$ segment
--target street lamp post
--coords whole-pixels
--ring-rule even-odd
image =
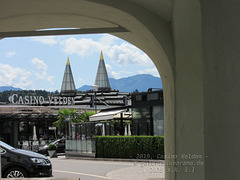
[[[94,103],[95,115],[97,113],[97,109],[96,98],[96,91],[94,91],[94,96],[93,101],[94,99]]]
[[[95,115],[97,113],[97,109],[96,98],[97,88],[98,90],[98,85],[92,85],[94,93],[94,98],[93,99],[94,103],[93,103],[95,111]]]
[[[66,135],[67,139],[70,139],[70,136],[69,138],[70,134],[69,132],[70,132],[69,128],[70,120],[70,114],[69,116],[65,118],[66,125],[65,130]]]

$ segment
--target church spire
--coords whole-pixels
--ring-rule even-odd
[[[69,57],[68,57],[66,65],[63,79],[62,83],[61,92],[62,95],[72,96],[76,94],[76,90],[73,77],[70,64]]]
[[[95,84],[94,84],[97,88],[98,91],[110,91],[111,89],[111,88],[107,72],[105,65],[104,59],[103,56],[102,51],[101,51],[99,64],[98,67],[97,73],[95,81]]]

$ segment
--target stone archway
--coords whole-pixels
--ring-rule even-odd
[[[10,3],[5,4],[0,20],[1,27],[0,29],[0,36],[8,37],[13,32],[17,33],[12,36],[29,36],[33,32],[37,35],[36,30],[50,28],[81,28],[80,31],[83,29],[96,30],[107,28],[111,29],[120,27],[124,28],[127,32],[108,32],[133,44],[145,52],[153,61],[161,76],[164,89],[165,109],[165,122],[166,142],[175,142],[174,128],[175,118],[174,94],[175,94],[173,69],[174,63],[174,56],[173,41],[171,29],[171,24],[165,20],[160,18],[156,15],[144,8],[134,3],[128,2],[94,1],[68,1],[68,2],[60,0],[54,1],[34,1],[29,4],[29,1],[21,0],[23,1],[13,1]],[[166,151],[172,154],[175,154],[175,143],[170,143],[166,145]],[[53,33],[57,35],[60,34],[60,30]],[[169,175],[174,178],[174,172]],[[5,34],[1,32],[7,32]]]
[[[164,91],[165,141],[166,153],[179,156],[176,158],[167,158],[165,162],[181,162],[180,153],[191,154],[196,152],[202,155],[204,154],[203,119],[203,83],[201,78],[202,74],[202,62],[200,22],[200,6],[197,0],[190,3],[186,0],[180,2],[180,0],[175,0],[173,4],[169,0],[155,5],[165,5],[169,3],[169,12],[164,13],[164,8],[159,7],[159,15],[154,9],[154,0],[148,4],[143,1],[127,0],[120,1],[104,0],[71,0],[67,1],[63,0],[46,0],[40,1],[14,0],[10,2],[2,2],[0,17],[0,37],[6,37],[13,32],[17,31],[17,36],[27,36],[33,32],[36,34],[36,30],[50,28],[81,28],[79,32],[86,29],[86,33],[93,31],[97,32],[108,28],[108,32],[133,44],[145,52],[151,58],[161,75]],[[173,172],[166,172],[166,179],[204,179],[204,167],[199,170],[196,178],[196,174],[184,173],[182,167],[177,167],[183,172],[174,171],[175,166],[171,166]],[[119,27],[125,30],[116,32],[111,30],[119,28]],[[188,63],[196,57],[198,58],[196,63]],[[189,84],[193,85],[191,90],[188,89]],[[191,9],[191,17],[187,13]],[[61,33],[59,31],[53,33],[57,35]],[[71,31],[66,31],[62,33],[71,33]],[[201,142],[197,144],[196,139]],[[197,103],[197,107],[192,105]],[[150,9],[149,8],[150,3],[152,5]],[[190,47],[191,53],[188,52]],[[190,98],[186,97],[190,94]],[[192,134],[189,137],[188,133]],[[153,8],[153,11],[149,10]]]

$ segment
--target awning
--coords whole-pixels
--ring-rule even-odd
[[[127,111],[127,109],[120,109],[122,110],[118,110],[104,111],[99,113],[91,116],[89,118],[90,121],[98,121],[109,120],[113,120],[115,116],[116,115],[120,113],[123,113]]]

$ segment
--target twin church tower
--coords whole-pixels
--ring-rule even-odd
[[[96,90],[97,91],[107,92],[111,91],[111,88],[107,72],[103,56],[102,51],[101,51],[99,63],[95,81],[94,87]],[[75,96],[77,91],[75,85],[71,69],[69,58],[68,57],[66,65],[63,79],[62,84],[61,91],[61,95],[74,96]]]

